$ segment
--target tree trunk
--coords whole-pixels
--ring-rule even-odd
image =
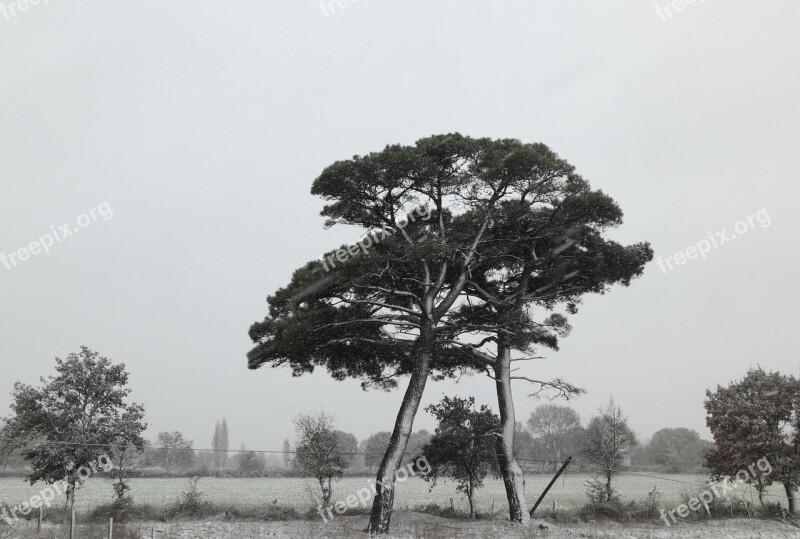
[[[74,507],[75,495],[75,489],[76,483],[74,479],[70,476],[67,484],[66,491],[65,510],[69,511],[71,512]]]
[[[472,481],[470,480],[468,488],[468,492],[467,492],[470,510],[470,518],[474,520],[477,517],[476,512],[474,498],[474,486]]]
[[[785,491],[788,499],[788,510],[790,514],[795,514],[795,493],[796,487],[791,484],[784,484]]]
[[[611,485],[612,479],[612,474],[611,470],[607,470],[606,473],[606,501],[611,501],[612,495],[612,489]]]
[[[330,480],[326,489],[325,478],[318,478],[319,485],[321,490],[321,505],[323,509],[326,509],[329,505],[332,494],[331,489]]]
[[[503,348],[498,351],[497,362],[494,367],[497,394],[501,425],[500,435],[497,439],[496,448],[500,471],[504,483],[509,509],[509,517],[511,521],[525,523],[530,520],[525,494],[525,481],[523,472],[514,455],[515,421],[515,412],[512,394],[510,377],[511,363],[511,351],[507,348]]]
[[[430,371],[431,356],[430,349],[426,348],[420,352],[397,416],[395,425],[387,448],[378,471],[375,487],[376,491],[367,532],[371,534],[379,534],[388,533],[392,511],[396,473],[401,464],[413,426],[413,422],[421,401],[424,390]]]

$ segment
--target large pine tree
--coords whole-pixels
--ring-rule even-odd
[[[540,244],[549,249],[564,239],[567,222],[551,227],[515,227],[511,244],[512,223],[525,223],[518,218],[578,205],[572,198],[592,196],[587,183],[543,144],[524,144],[516,140],[473,139],[456,134],[430,137],[410,146],[388,146],[384,151],[333,164],[315,182],[312,191],[330,201],[323,210],[329,224],[357,225],[368,235],[358,244],[332,251],[321,261],[313,261],[294,272],[291,283],[269,298],[270,316],[251,327],[250,335],[256,345],[249,355],[249,367],[290,365],[296,375],[313,371],[316,366],[324,366],[335,378],[360,377],[366,386],[395,387],[399,376],[410,376],[389,444],[378,471],[379,485],[368,529],[375,534],[389,531],[395,474],[401,462],[428,378],[450,376],[468,369],[484,370],[472,346],[464,346],[464,335],[475,330],[459,312],[468,292],[478,300],[474,284],[488,272],[511,264],[524,245]],[[581,242],[602,241],[590,215],[582,220],[588,224],[577,232]],[[567,266],[596,261],[577,254],[549,266],[564,275]],[[537,326],[520,340],[551,340]],[[521,287],[523,293],[540,281],[551,280],[549,274]],[[557,279],[558,299],[571,297]],[[584,268],[589,284],[598,280],[592,268]],[[511,518],[525,519],[518,507]],[[588,200],[586,210],[600,212]],[[645,245],[640,252],[645,259],[650,251]],[[515,341],[508,348],[520,348]]]

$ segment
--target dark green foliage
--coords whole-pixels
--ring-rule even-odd
[[[331,224],[359,225],[365,232],[387,229],[393,233],[326,272],[322,263],[314,260],[295,272],[289,285],[269,298],[270,316],[251,327],[250,335],[256,345],[249,355],[249,367],[289,365],[297,376],[312,371],[317,366],[325,366],[335,378],[356,377],[373,386],[394,387],[394,377],[412,372],[414,365],[414,341],[401,334],[419,328],[422,312],[437,320],[445,316],[464,287],[481,297],[477,286],[499,298],[521,291],[544,306],[567,303],[572,310],[582,294],[602,291],[615,281],[627,285],[652,255],[648,244],[623,247],[602,237],[602,231],[621,222],[622,213],[610,197],[592,189],[566,162],[542,144],[526,144],[510,139],[472,139],[455,134],[425,138],[410,146],[389,146],[383,151],[335,163],[316,180],[312,192],[329,200],[322,212]],[[496,327],[497,303],[463,309],[461,323],[438,326],[433,368],[443,376],[455,374],[461,365],[476,367],[469,351],[461,353],[455,341],[469,323],[478,331]],[[527,317],[514,320],[516,332],[509,345],[524,350],[534,343],[554,347],[557,335],[568,328],[563,318],[553,317],[544,326]],[[512,275],[536,273],[526,283],[495,281],[492,276],[505,267]],[[398,226],[405,216],[424,206],[429,217]]]

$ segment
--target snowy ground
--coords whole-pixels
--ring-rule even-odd
[[[741,519],[728,519],[699,524],[683,524],[667,527],[662,524],[637,524],[625,525],[613,523],[575,524],[556,525],[536,521],[524,528],[500,521],[469,521],[445,519],[417,513],[396,513],[392,523],[392,533],[386,538],[399,539],[519,539],[532,537],[630,539],[695,539],[718,538],[722,539],[785,538],[800,539],[800,529],[776,522]],[[168,523],[151,523],[118,525],[114,537],[139,538],[151,538],[151,530],[155,527],[155,537],[162,539],[185,539],[206,538],[233,539],[269,537],[279,539],[369,538],[363,531],[366,521],[364,516],[340,517],[329,525],[316,521],[285,521],[261,522],[214,520]],[[80,538],[105,537],[103,526],[81,526],[76,535]],[[42,537],[66,537],[64,529],[46,528]],[[19,537],[34,537],[23,532]],[[540,524],[546,525],[548,529],[540,528]]]

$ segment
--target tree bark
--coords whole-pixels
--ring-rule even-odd
[[[474,488],[473,483],[470,479],[470,481],[467,494],[470,508],[470,518],[474,520],[477,517],[476,512],[474,498]]]
[[[66,510],[71,512],[74,506],[76,481],[71,477],[69,477],[66,489],[65,511]]]
[[[498,405],[500,416],[501,430],[496,442],[496,448],[500,471],[504,483],[509,509],[509,517],[512,522],[527,523],[530,519],[525,494],[525,481],[523,472],[514,455],[515,421],[515,412],[512,394],[510,377],[511,365],[511,349],[501,347],[498,351],[497,361],[494,367]]]
[[[795,513],[795,493],[796,487],[791,484],[784,484],[785,491],[788,499],[788,511],[791,515]]]
[[[401,405],[389,443],[379,468],[375,486],[376,490],[367,531],[371,534],[381,534],[388,533],[392,511],[396,473],[401,464],[413,426],[413,422],[421,401],[425,386],[429,375],[432,356],[429,348],[420,352]]]

